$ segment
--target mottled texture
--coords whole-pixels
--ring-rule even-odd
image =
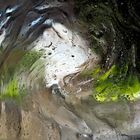
[[[103,25],[98,24],[102,20],[100,12],[104,12],[104,7],[109,12],[105,5],[99,4],[103,10],[96,11],[97,5],[93,8],[97,13],[98,20],[97,21],[94,28],[92,28],[92,34],[95,30],[95,36],[91,36],[99,43],[96,44],[89,36],[90,34],[87,29],[88,27],[82,24],[75,15],[74,10],[74,3],[70,0],[67,1],[63,0],[23,0],[15,1],[6,0],[0,2],[0,85],[0,140],[128,140],[139,139],[140,125],[139,116],[140,118],[139,100],[133,102],[129,102],[125,100],[105,103],[98,102],[90,95],[93,95],[93,84],[96,82],[93,76],[86,74],[85,70],[92,70],[100,64],[101,57],[93,51],[99,45],[103,48],[99,51],[106,56],[104,60],[109,56],[110,60],[103,65],[109,69],[112,64],[117,62],[121,52],[120,47],[120,38],[117,38],[117,43],[114,44],[113,40],[120,32],[115,30],[114,26],[110,23],[108,17]],[[100,27],[104,27],[104,24],[107,24],[107,34],[103,37],[100,31]],[[135,56],[134,46],[129,51]],[[135,61],[134,57],[130,57],[134,59],[130,62],[135,67]],[[82,7],[84,7],[86,13],[86,6],[84,2]],[[93,15],[88,15],[88,21],[92,16]],[[122,59],[118,62],[127,62]],[[115,47],[115,53],[113,50],[114,45]],[[94,42],[91,47],[92,40]],[[125,46],[122,42],[121,46]],[[122,51],[126,51],[124,47]]]

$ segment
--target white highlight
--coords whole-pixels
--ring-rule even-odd
[[[4,30],[2,34],[0,36],[0,48],[1,46],[1,45],[3,41],[5,38],[6,33],[5,30]]]
[[[33,45],[35,45],[34,49],[38,51],[41,50],[43,50],[44,54],[41,59],[43,59],[46,61],[45,68],[45,76],[46,86],[49,87],[54,84],[59,84],[60,81],[62,81],[64,77],[70,74],[78,72],[81,70],[80,67],[83,64],[87,61],[93,58],[93,55],[87,44],[82,37],[77,34],[79,33],[74,32],[74,37],[72,32],[73,31],[71,31],[63,25],[58,23],[53,23],[53,27],[50,29],[45,30],[42,36],[41,35],[38,39]]]

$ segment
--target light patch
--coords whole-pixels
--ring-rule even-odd
[[[89,48],[86,41],[76,32],[72,33],[74,32],[71,31],[63,25],[58,23],[54,23],[51,29],[48,29],[44,31],[43,35],[39,37],[33,45],[36,46],[33,48],[37,51],[42,51],[44,54],[45,55],[40,58],[46,60],[45,69],[45,76],[46,86],[49,87],[54,84],[59,84],[60,81],[63,81],[63,78],[68,75],[74,73],[81,71],[81,70],[80,66],[94,57],[94,55]],[[74,41],[75,39],[75,43]]]
[[[5,13],[8,14],[13,12],[17,10],[18,7],[19,9],[19,5],[17,5],[11,8],[7,8]]]
[[[31,23],[31,26],[34,26],[40,22],[43,18],[44,17],[40,17],[36,19]]]
[[[2,43],[5,38],[6,33],[5,30],[4,30],[2,34],[0,36],[0,47]]]

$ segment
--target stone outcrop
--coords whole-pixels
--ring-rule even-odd
[[[0,8],[2,8],[2,12],[0,15],[0,90],[0,140],[119,140],[128,140],[139,139],[140,125],[139,119],[140,115],[139,105],[139,101],[133,102],[113,102],[100,104],[91,97],[92,91],[93,78],[89,77],[81,77],[81,73],[85,70],[96,67],[96,66],[100,61],[100,57],[91,50],[87,34],[87,31],[76,18],[73,11],[73,1],[50,0],[46,1],[27,0],[17,3],[14,1],[0,1]]]

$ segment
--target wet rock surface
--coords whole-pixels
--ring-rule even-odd
[[[0,72],[1,84],[0,88],[1,94],[6,94],[10,92],[10,99],[8,98],[1,99],[0,104],[0,140],[129,140],[140,139],[139,132],[140,134],[140,116],[139,101],[133,102],[122,102],[98,103],[91,98],[93,79],[89,77],[84,78],[79,75],[86,69],[94,68],[100,61],[100,57],[93,52],[90,47],[89,41],[86,35],[87,31],[83,28],[75,17],[73,11],[73,1],[38,1],[34,0],[28,1],[10,1],[6,1],[0,1],[1,14],[0,15]],[[19,92],[22,97],[23,91],[28,95],[18,99],[18,102],[14,100],[15,94]]]
[[[45,90],[39,92],[32,95],[29,95],[24,98],[24,102],[18,104],[14,102],[9,100],[10,101],[1,102],[1,106],[0,129],[0,139],[3,140],[30,140],[28,139],[35,140],[60,140],[58,139],[67,140],[72,140],[70,139],[77,140],[104,140],[102,139],[111,140],[115,139],[128,140],[139,139],[139,119],[138,121],[139,115],[139,106],[138,102],[130,105],[126,103],[115,103],[97,104],[92,101],[88,100],[89,101],[84,101],[80,104],[74,105],[67,104],[64,99],[59,96],[52,94],[50,90]]]

